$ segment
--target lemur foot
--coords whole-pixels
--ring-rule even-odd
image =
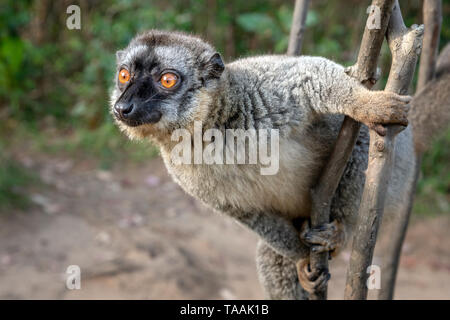
[[[354,113],[355,119],[365,124],[370,128],[375,130],[379,134],[383,136],[386,135],[386,128],[381,125],[394,124],[405,126],[409,125],[407,119],[409,108],[410,108],[409,103],[413,97],[399,95],[393,92],[381,91],[370,91],[358,96],[358,102],[355,106]]]
[[[309,259],[301,259],[297,264],[297,272],[299,281],[304,290],[311,294],[318,291],[322,290],[326,285],[331,276],[327,269],[317,270],[310,270]]]
[[[345,241],[345,235],[344,231],[341,226],[342,225],[335,220],[333,222],[319,226],[318,228],[310,228],[309,221],[305,221],[302,226],[300,234],[301,239],[307,246],[311,247],[311,251],[319,253],[329,251],[334,251],[342,246]]]

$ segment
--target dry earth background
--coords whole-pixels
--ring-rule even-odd
[[[44,184],[30,189],[33,206],[25,212],[10,212],[0,215],[0,298],[5,299],[221,299],[260,299],[264,297],[256,276],[254,259],[256,236],[236,224],[228,218],[215,214],[188,196],[168,177],[160,159],[151,160],[146,166],[125,164],[111,171],[101,171],[96,164],[89,161],[75,161],[68,157],[28,154],[22,150],[15,153],[16,159],[39,175]],[[409,230],[403,252],[396,294],[396,299],[450,299],[450,218],[446,215],[433,218],[414,219]],[[330,298],[339,299],[343,297],[346,266],[349,256],[348,249],[331,263]],[[68,290],[65,286],[65,269],[72,264],[79,265],[82,273],[81,290]]]

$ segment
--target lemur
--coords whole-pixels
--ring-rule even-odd
[[[323,286],[329,279],[328,270],[312,273],[308,267],[310,246],[314,245],[318,251],[338,251],[348,240],[355,223],[365,178],[364,172],[368,161],[368,127],[380,127],[375,124],[394,124],[407,125],[410,97],[382,91],[370,91],[353,78],[346,74],[343,66],[321,57],[272,55],[244,58],[225,65],[220,55],[210,44],[198,37],[178,32],[150,30],[135,37],[125,49],[117,52],[117,72],[110,102],[110,110],[119,128],[132,139],[148,139],[157,145],[170,175],[186,192],[216,211],[230,216],[259,235],[260,239],[257,248],[257,267],[259,278],[269,299],[306,299],[309,293]],[[260,164],[174,164],[170,157],[174,144],[170,135],[177,129],[193,130],[194,121],[200,121],[204,130],[214,128],[223,131],[227,129],[276,129],[279,133],[279,171],[274,175],[261,175],[259,171]],[[345,114],[364,124],[333,200],[331,208],[331,222],[315,229],[309,227],[310,205],[310,191],[332,149]],[[395,162],[386,202],[385,216],[392,215],[408,202],[407,195],[413,184],[415,161],[412,128],[409,126],[396,137]],[[421,123],[411,123],[414,129]],[[302,266],[298,275],[297,264]]]

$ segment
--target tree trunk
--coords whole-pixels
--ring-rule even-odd
[[[378,227],[382,218],[389,180],[393,163],[395,137],[403,128],[396,126],[388,126],[386,136],[379,136],[374,130],[370,130],[369,160],[364,191],[361,202],[355,234],[353,240],[353,244],[345,291],[345,299],[366,299],[368,288],[366,284],[368,277],[367,271],[372,262],[373,253],[376,242]],[[392,63],[387,85],[385,90],[402,94],[406,93],[413,77],[418,56],[422,45],[423,27],[414,26],[410,29],[405,27],[397,0],[396,1],[389,22],[386,36],[392,55]]]
[[[311,228],[330,222],[330,210],[331,202],[340,181],[346,165],[351,154],[360,130],[360,124],[349,117],[345,117],[342,125],[334,148],[327,164],[326,164],[318,181],[311,191],[312,206],[311,213]],[[350,75],[354,77],[367,87],[370,88],[377,82],[377,64],[379,55],[391,13],[394,0],[373,0],[371,7],[374,11],[370,12],[365,28],[356,64],[345,71]],[[322,270],[328,268],[328,253],[317,253],[311,252],[310,257],[310,266],[312,270]],[[310,295],[310,300],[321,299],[326,299],[326,288],[322,291]],[[373,29],[371,23],[374,18],[374,14],[380,14],[380,25]],[[376,13],[373,5],[381,10]]]
[[[416,159],[414,184],[410,192],[409,199],[409,204],[399,214],[389,227],[389,232],[392,236],[391,244],[384,253],[385,257],[382,270],[381,290],[377,299],[393,299],[397,272],[400,259],[402,246],[406,233],[410,216],[412,210],[416,186],[420,171],[422,156],[419,151],[416,155]],[[442,20],[442,5],[441,0],[424,0],[423,5],[423,20],[425,27],[425,31],[423,39],[423,46],[419,68],[419,75],[417,87],[417,92],[424,88],[426,84],[434,78],[436,67],[436,62],[439,44],[439,38]]]
[[[423,5],[423,20],[425,27],[425,31],[423,41],[423,47],[420,61],[418,82],[417,87],[417,91],[421,90],[426,84],[434,78],[435,74],[437,55],[438,57],[439,39],[442,21],[442,0],[424,0]]]

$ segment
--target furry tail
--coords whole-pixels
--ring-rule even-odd
[[[413,129],[414,141],[416,153],[420,154],[427,150],[434,138],[444,131],[450,120],[450,44],[447,44],[439,56],[436,68],[436,77],[415,95],[411,103],[412,107],[410,113],[409,119]]]

